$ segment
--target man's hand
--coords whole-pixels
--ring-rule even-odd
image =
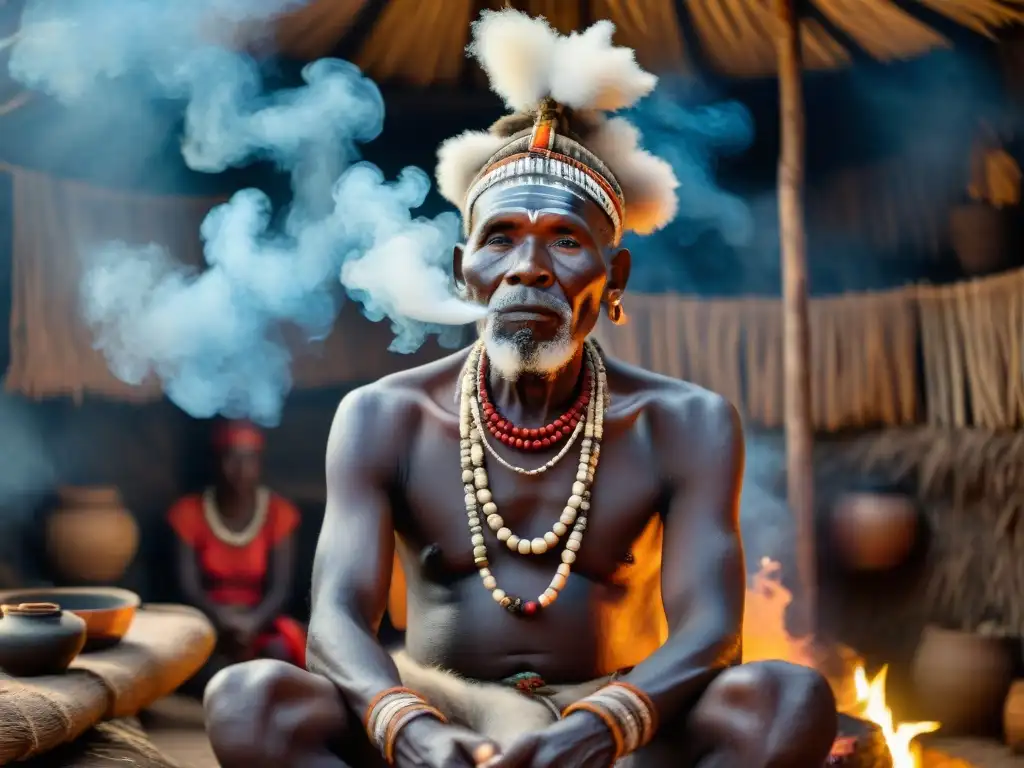
[[[429,716],[424,715],[414,719],[401,729],[395,744],[395,765],[400,768],[475,768],[488,762],[497,754],[496,744],[468,729],[443,723]]]
[[[615,757],[615,744],[611,733],[603,722],[596,716],[586,712],[576,712],[542,731],[526,735],[513,744],[505,753],[486,763],[484,768],[610,768]]]

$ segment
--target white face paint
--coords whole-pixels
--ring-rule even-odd
[[[578,343],[573,337],[574,312],[567,301],[547,291],[503,282],[490,297],[487,316],[478,326],[492,369],[507,380],[514,381],[524,375],[553,376],[569,364],[578,350]],[[541,216],[547,214],[563,215],[570,213],[585,220],[591,228],[603,232],[609,226],[603,214],[587,197],[559,187],[540,184],[486,191],[477,202],[474,212],[477,221],[470,239],[476,242],[489,219],[497,209],[526,215],[531,224],[536,224]],[[539,306],[557,314],[558,322],[550,318],[534,327],[526,323],[511,323],[502,319],[502,311],[516,305]],[[537,339],[537,330],[543,335]]]

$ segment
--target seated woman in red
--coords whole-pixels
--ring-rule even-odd
[[[257,428],[245,422],[224,422],[215,431],[215,449],[218,460],[215,485],[202,493],[183,497],[171,508],[168,519],[178,538],[177,557],[179,585],[186,599],[205,613],[218,629],[218,646],[213,658],[192,683],[201,690],[210,677],[226,665],[263,656],[281,659],[305,668],[306,632],[299,623],[282,614],[291,594],[294,562],[295,536],[300,514],[290,502],[260,485],[263,436]]]

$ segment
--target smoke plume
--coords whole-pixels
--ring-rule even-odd
[[[415,352],[432,333],[448,344],[457,338],[455,326],[475,321],[483,312],[450,296],[448,266],[460,230],[455,213],[430,219],[413,216],[431,188],[427,173],[411,166],[390,182],[377,167],[360,160],[359,145],[378,137],[385,110],[378,87],[347,61],[321,60],[305,67],[302,87],[269,91],[257,60],[228,46],[231,30],[254,28],[303,3],[296,0],[133,0],[129,3],[82,0],[26,0],[21,31],[13,45],[9,68],[13,78],[72,107],[130,95],[142,103],[175,100],[185,104],[181,155],[192,170],[214,173],[268,159],[291,177],[292,201],[285,211],[275,211],[266,193],[246,188],[210,212],[202,227],[206,268],[186,270],[158,243],[140,249],[116,242],[84,255],[83,313],[116,376],[135,384],[155,375],[176,405],[195,416],[243,416],[274,425],[291,384],[288,333],[297,328],[306,339],[320,339],[331,329],[339,307],[338,282],[372,320],[388,319],[396,336],[392,351]]]
[[[641,131],[646,149],[670,163],[678,181],[679,214],[665,229],[642,240],[630,235],[627,245],[643,252],[643,258],[636,260],[631,285],[633,289],[659,291],[678,286],[686,268],[678,256],[707,232],[716,232],[728,248],[741,248],[750,244],[755,234],[755,221],[749,202],[721,187],[716,178],[717,164],[720,158],[742,152],[750,146],[754,137],[754,122],[747,108],[735,101],[706,102],[695,90],[693,82],[665,79],[652,95],[630,110],[627,116]]]

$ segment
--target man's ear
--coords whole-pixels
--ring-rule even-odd
[[[628,249],[622,248],[611,257],[609,264],[607,289],[608,293],[616,291],[621,295],[626,289],[631,270],[631,255]]]
[[[462,244],[457,244],[453,247],[452,264],[452,272],[456,289],[460,291],[464,290],[465,283],[463,271],[463,258],[465,251],[465,246]]]

